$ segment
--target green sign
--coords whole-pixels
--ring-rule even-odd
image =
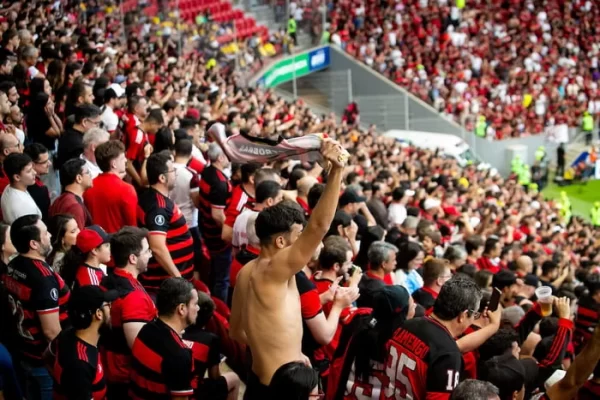
[[[309,74],[317,70],[325,68],[329,66],[329,47],[327,46],[288,57],[279,61],[272,65],[257,82],[259,86],[266,88],[270,88],[292,80]]]

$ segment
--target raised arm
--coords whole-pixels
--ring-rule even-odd
[[[273,264],[282,267],[277,269],[282,280],[287,280],[301,270],[308,263],[327,232],[334,217],[339,199],[343,169],[346,162],[347,153],[338,142],[325,138],[321,149],[324,159],[330,161],[332,165],[327,181],[327,185],[304,230],[292,245],[278,253],[273,259]]]

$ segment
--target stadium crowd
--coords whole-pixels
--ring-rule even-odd
[[[599,34],[596,22],[600,16],[600,8],[597,2],[588,0],[560,1],[458,0],[382,2],[357,0],[340,0],[329,3],[330,41],[341,46],[350,54],[432,105],[444,115],[461,123],[472,131],[480,117],[488,124],[488,137],[500,139],[541,133],[545,126],[564,124],[579,126],[586,110],[597,119],[600,112]]]
[[[0,181],[2,221],[0,225],[0,399],[237,399],[245,382],[244,399],[262,399],[594,399],[600,397],[600,282],[598,229],[510,177],[506,179],[474,165],[464,168],[437,153],[390,141],[335,115],[316,115],[300,100],[288,103],[271,91],[243,88],[228,56],[213,46],[210,55],[204,47],[178,58],[169,38],[153,36],[154,29],[131,30],[127,43],[119,42],[119,16],[90,11],[81,19],[79,4],[64,2],[6,3],[0,14]],[[232,137],[296,153],[284,159],[232,164],[226,143],[208,140],[222,128]],[[286,139],[319,134],[320,149],[293,147]],[[306,151],[318,156],[319,162],[302,161]],[[232,371],[221,370],[224,361]]]

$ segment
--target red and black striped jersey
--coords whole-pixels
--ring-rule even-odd
[[[315,317],[323,311],[320,301],[320,297],[315,285],[306,275],[302,270],[295,275],[296,283],[300,297],[301,309],[303,325],[302,352],[314,362],[314,352],[321,347],[314,338],[306,322],[307,321]]]
[[[226,218],[224,224],[233,227],[237,217],[243,210],[245,206],[254,207],[255,199],[247,192],[243,189],[243,184],[239,184],[233,188],[230,200],[226,208],[225,213]]]
[[[585,343],[587,343],[591,338],[594,330],[600,319],[600,304],[599,304],[589,296],[583,296],[579,302],[575,322],[575,330],[573,340],[576,353],[580,351]]]
[[[78,267],[73,284],[74,289],[79,287],[86,286],[90,285],[99,286],[101,282],[105,275],[102,269],[94,267],[84,263]]]
[[[207,370],[220,364],[220,340],[218,336],[195,326],[190,326],[183,335],[184,341],[192,351],[194,367],[192,386],[195,391],[200,388]]]
[[[219,170],[213,166],[209,166],[204,169],[202,174],[199,186],[199,225],[206,247],[212,252],[221,252],[227,249],[231,245],[221,239],[222,231],[222,227],[212,218],[212,208],[225,210],[230,201],[232,190],[231,184],[228,178]]]
[[[2,278],[8,293],[8,299],[16,324],[16,348],[23,359],[35,366],[43,365],[42,356],[47,347],[48,343],[42,331],[39,315],[58,313],[62,329],[68,327],[67,303],[70,295],[69,289],[61,277],[44,261],[29,258],[19,255],[12,260],[8,266],[6,275]]]
[[[463,367],[462,357],[455,340],[446,328],[432,318],[426,317],[409,320],[398,330],[387,343],[388,355],[385,364],[385,377],[382,382],[381,391],[382,399],[393,398],[411,398],[415,400],[448,399],[460,380],[460,373]]]
[[[129,394],[132,399],[149,400],[169,399],[176,396],[186,397],[194,395],[192,384],[194,367],[193,362],[192,351],[189,347],[177,333],[160,319],[156,320],[145,325],[140,331],[134,343],[132,350],[132,363]]]
[[[139,196],[139,215],[141,224],[148,229],[150,235],[165,235],[167,248],[175,265],[183,278],[190,280],[193,274],[193,261],[194,255],[193,240],[184,216],[177,205],[169,198],[153,188],[149,189]],[[160,264],[156,258],[152,257],[148,264],[148,270],[139,276],[139,280],[147,290],[157,292],[162,282],[170,276]]]
[[[54,399],[60,400],[81,399],[104,400],[106,396],[106,382],[104,376],[104,371],[97,347],[86,342],[77,337],[73,328],[61,332],[57,338],[51,343],[49,349],[54,357],[52,375],[54,379]]]
[[[131,366],[131,351],[127,343],[123,327],[127,323],[138,322],[147,323],[152,321],[158,316],[154,303],[139,281],[127,271],[121,268],[114,268],[113,273],[102,280],[101,286],[110,290],[117,290],[120,297],[111,304],[111,328],[102,333],[101,342],[107,381],[111,383],[128,383]]]
[[[577,400],[596,400],[600,398],[600,382],[593,380],[588,380],[580,390],[579,389]]]

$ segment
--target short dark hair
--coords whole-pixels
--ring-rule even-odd
[[[40,155],[48,153],[48,149],[42,144],[38,143],[32,143],[25,147],[25,148],[23,152],[29,156],[34,162],[38,161]]]
[[[214,313],[216,307],[214,302],[209,295],[201,291],[197,291],[198,295],[198,303],[199,309],[198,314],[195,325],[199,327],[204,327],[209,321],[212,317]]]
[[[128,97],[128,112],[133,113],[135,109],[140,102],[141,100],[145,100],[146,98],[142,96],[135,95],[129,96]],[[135,83],[126,88],[126,92],[131,86],[136,85],[140,85],[139,84]],[[137,91],[137,86],[136,89]]]
[[[489,382],[472,379],[466,379],[457,386],[453,391],[450,400],[486,400],[499,394],[499,389]]]
[[[482,246],[484,242],[482,237],[478,235],[471,235],[466,239],[465,244],[465,248],[467,252],[470,256],[473,252],[477,250]]]
[[[550,337],[556,334],[558,330],[558,318],[550,316],[551,317],[545,317],[540,321],[539,326],[539,333],[542,338]]]
[[[133,254],[137,256],[140,256],[143,247],[142,242],[144,238],[147,238],[148,232],[146,229],[130,226],[125,226],[111,236],[110,242],[112,259],[116,267],[123,268],[128,264],[130,255]]]
[[[80,158],[75,158],[69,160],[64,163],[60,169],[60,183],[63,188],[74,183],[76,180],[77,176],[82,174],[83,167],[86,163],[86,161]]]
[[[551,272],[557,269],[558,269],[558,265],[554,262],[550,260],[548,260],[544,262],[541,267],[542,271],[542,275],[546,275]]]
[[[85,119],[95,118],[100,116],[102,112],[101,112],[100,108],[93,104],[83,104],[76,107],[74,112],[75,118],[75,123],[80,124]]]
[[[314,185],[313,185],[309,192],[307,196],[307,201],[308,205],[311,210],[315,208],[323,193],[325,188],[324,184],[319,183]]]
[[[300,167],[293,169],[289,176],[288,185],[289,189],[292,190],[296,190],[297,188],[297,182],[302,178],[306,176],[307,174],[306,170]]]
[[[150,123],[155,123],[159,125],[163,125],[164,124],[164,120],[162,112],[162,110],[158,109],[153,109],[151,110],[150,110],[145,120],[145,122]]]
[[[187,157],[191,156],[193,149],[193,144],[191,140],[187,139],[180,139],[175,142],[174,148],[176,156]]]
[[[261,168],[261,164],[255,163],[246,163],[248,164],[243,164],[241,167],[241,178],[243,183],[249,183],[250,181],[250,177],[252,177],[256,172],[258,170]]]
[[[164,316],[168,317],[173,315],[180,304],[189,304],[192,298],[192,291],[195,290],[194,286],[187,280],[181,277],[172,277],[163,281],[158,292],[156,305],[159,316]]]
[[[160,152],[151,154],[147,161],[146,167],[148,182],[151,185],[157,184],[159,181],[159,176],[168,174],[168,169],[167,162],[171,160],[171,154],[165,150]]]
[[[41,219],[39,215],[33,214],[29,215],[21,216],[14,221],[11,226],[10,237],[15,249],[22,254],[27,253],[30,249],[30,241],[41,241],[41,233],[36,223]]]
[[[262,245],[269,245],[272,239],[275,235],[288,233],[294,224],[304,224],[305,220],[303,211],[297,203],[289,201],[284,201],[274,206],[262,210],[259,214],[256,220],[256,233]]]
[[[184,117],[180,122],[180,129],[186,130],[186,131],[195,127],[199,123],[195,119],[187,117]]]
[[[339,236],[330,236],[324,241],[324,245],[319,255],[319,265],[322,270],[331,270],[337,262],[340,266],[346,262],[347,252],[351,250],[347,240]]]
[[[259,204],[265,201],[270,198],[276,198],[281,191],[281,185],[274,181],[264,181],[257,186],[255,190],[255,201]]]
[[[318,384],[318,375],[312,368],[300,362],[295,361],[284,364],[277,369],[273,376],[269,386],[274,398],[292,400],[303,400],[307,399],[312,391]]]
[[[119,156],[120,154],[125,153],[125,146],[121,141],[117,140],[110,140],[107,142],[101,144],[96,147],[95,152],[96,161],[99,168],[104,172],[109,172],[111,168],[111,162]]]
[[[34,163],[30,156],[26,154],[16,153],[10,153],[6,158],[3,163],[4,172],[9,179],[10,183],[14,183],[15,179],[14,178],[15,175],[19,175],[29,164]]]
[[[511,349],[514,342],[519,343],[519,335],[516,330],[511,327],[505,327],[500,329],[479,347],[480,357],[480,361],[484,362],[496,356],[503,355]]]
[[[486,239],[484,247],[484,254],[487,254],[495,249],[496,245],[500,242],[499,241],[497,238],[493,237],[488,237],[490,238]]]
[[[458,277],[454,277],[445,283],[442,287],[433,307],[433,313],[442,320],[447,321],[453,320],[463,312],[467,310],[474,312],[478,311],[481,298],[481,291],[477,285],[470,279]]]
[[[7,95],[11,88],[15,87],[16,89],[16,85],[15,82],[11,81],[2,81],[4,82],[0,82],[0,92],[3,92],[7,94]]]

